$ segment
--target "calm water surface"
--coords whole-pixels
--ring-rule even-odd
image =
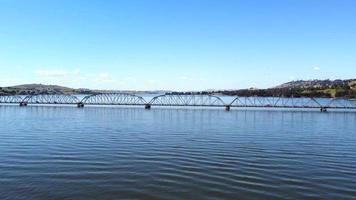
[[[356,198],[356,112],[330,112],[326,113],[303,111],[235,110],[226,112],[221,109],[175,109],[155,108],[147,111],[142,108],[109,108],[87,107],[80,109],[73,107],[45,107],[29,106],[25,108],[14,106],[0,106],[0,200],[37,200],[48,199],[52,200],[129,199],[351,199]]]

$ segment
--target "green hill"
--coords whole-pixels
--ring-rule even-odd
[[[8,87],[4,87],[0,88],[0,94],[7,95],[5,94],[10,94],[14,95],[15,94],[20,95],[39,94],[71,94],[75,93],[76,90],[71,88],[61,86],[53,85],[33,84],[23,84],[25,85],[20,85]]]

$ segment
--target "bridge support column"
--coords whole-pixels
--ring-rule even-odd
[[[149,104],[145,104],[145,109],[150,109],[151,107],[151,105]]]
[[[20,102],[19,106],[22,107],[27,106],[27,102]]]
[[[225,111],[230,111],[231,106],[230,105],[226,105],[225,107]]]
[[[327,112],[327,108],[325,107],[321,107],[320,110],[320,112]]]
[[[84,103],[81,102],[77,104],[78,109],[79,108],[83,108],[84,107]]]

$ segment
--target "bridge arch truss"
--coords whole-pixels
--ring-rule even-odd
[[[248,96],[237,96],[230,104],[231,107],[270,107],[291,108],[317,108],[324,107],[318,101],[313,98],[297,98],[291,97],[285,98],[287,97],[268,97]]]
[[[341,98],[335,98],[330,100],[329,100],[327,104],[325,104],[325,107],[332,108],[350,109],[356,109],[356,100],[353,100]]]
[[[328,99],[330,98],[322,98],[300,97],[262,97],[252,96],[248,97],[244,97],[238,96],[231,102],[229,106],[234,107],[264,107],[287,108],[320,108],[343,109],[356,109],[356,101],[348,99],[338,98]]]
[[[101,94],[95,94],[84,97],[81,101],[82,104],[87,105],[145,105],[148,103],[141,97],[133,94],[123,93],[103,93]]]
[[[320,108],[321,110],[325,109],[351,109],[356,110],[356,100],[340,98],[329,99],[329,98],[292,97],[285,97],[281,96],[277,97],[238,96],[233,99],[229,104],[224,103],[221,97],[212,95],[192,94],[165,94],[154,97],[148,102],[143,97],[129,93],[101,93],[87,96],[80,100],[76,96],[72,95],[57,94],[51,95],[45,94],[24,96],[18,95],[4,95],[0,96],[0,103],[7,104],[13,104],[18,103],[22,106],[26,106],[28,104],[77,104],[79,108],[88,105],[143,105],[148,109],[152,106],[186,106],[225,107],[227,111],[232,107],[255,107],[288,108]]]
[[[154,97],[149,103],[150,105],[157,106],[203,106],[218,107],[225,106],[225,104],[223,100],[219,97],[211,95],[185,95],[165,94],[167,95],[162,95]]]
[[[21,103],[26,104],[75,104],[79,103],[79,99],[75,96],[71,95],[66,95],[58,94],[52,95],[43,94],[39,95],[31,95],[27,96],[23,99]]]
[[[19,95],[6,95],[4,96],[0,96],[0,103],[17,103],[17,104],[22,102],[23,97],[22,97]]]

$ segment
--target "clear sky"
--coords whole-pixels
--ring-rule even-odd
[[[136,89],[140,90],[163,89],[186,90],[221,89],[233,89],[253,87],[264,88],[273,86],[287,81],[299,79],[337,79],[356,78],[356,0],[350,0],[180,0],[31,0],[0,0],[0,86],[30,83],[57,84],[76,88],[80,87],[104,89]]]

